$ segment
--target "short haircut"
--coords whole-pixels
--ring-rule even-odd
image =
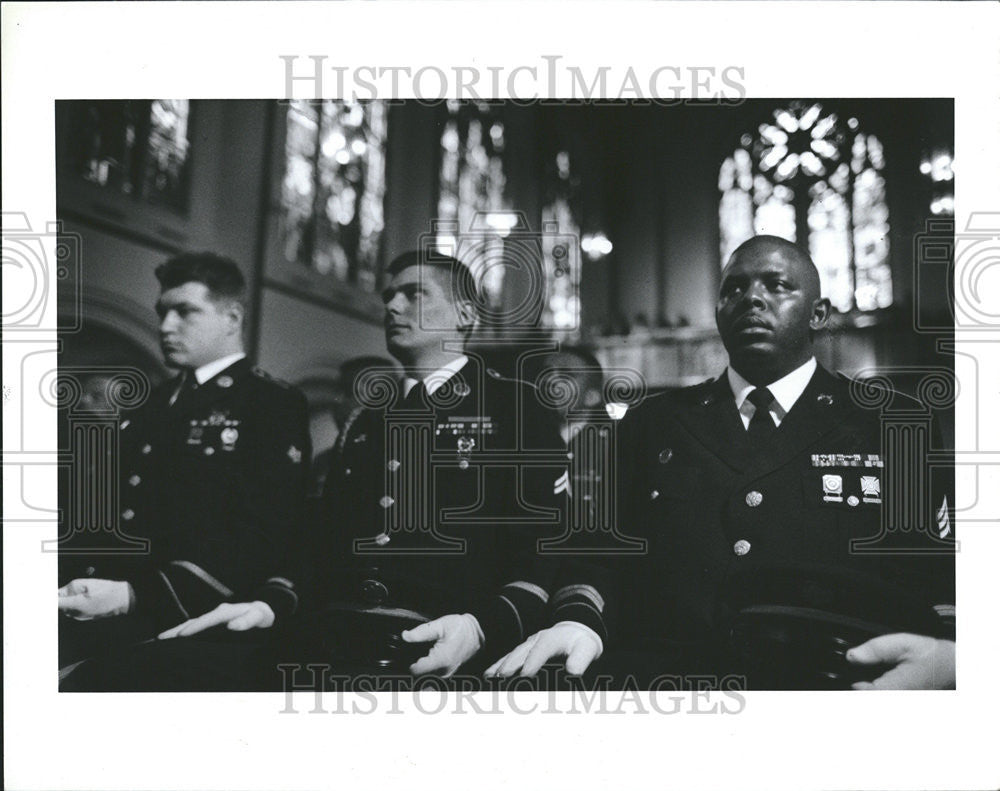
[[[230,300],[243,304],[246,291],[246,281],[237,264],[231,259],[209,252],[186,252],[173,257],[156,268],[155,273],[162,290],[168,290],[190,282],[202,283],[207,287],[213,300]]]
[[[478,308],[481,304],[479,292],[472,272],[464,263],[454,257],[431,251],[419,251],[415,250],[402,253],[393,259],[386,269],[387,274],[394,275],[411,266],[417,266],[435,272],[452,302],[468,301]]]

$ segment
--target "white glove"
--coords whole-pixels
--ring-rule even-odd
[[[478,652],[484,643],[484,637],[480,626],[476,618],[469,613],[447,615],[402,632],[401,637],[405,642],[412,643],[435,641],[429,653],[410,666],[410,672],[416,675],[433,673],[448,677]]]
[[[275,615],[270,606],[261,601],[238,603],[223,603],[207,613],[184,622],[159,634],[158,639],[190,636],[224,623],[230,631],[244,631],[254,628],[269,628],[275,622]]]
[[[134,592],[130,584],[125,581],[86,578],[74,580],[58,590],[58,606],[60,612],[70,617],[80,621],[123,615],[130,611],[134,597]]]
[[[879,689],[954,689],[956,681],[955,658],[955,642],[907,633],[895,633],[877,637],[849,650],[846,655],[847,661],[859,665],[891,665],[890,669],[871,682],[856,682],[851,688],[858,690]]]
[[[507,677],[519,672],[521,676],[533,677],[545,664],[558,657],[566,657],[565,669],[572,675],[582,675],[593,661],[600,657],[603,652],[603,642],[593,629],[575,621],[563,621],[549,628],[536,633],[491,666],[484,672],[487,677],[494,676]]]

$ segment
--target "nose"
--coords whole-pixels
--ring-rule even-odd
[[[762,283],[754,281],[750,284],[743,296],[742,303],[754,308],[761,309],[765,309],[767,305],[764,295],[764,287]]]
[[[169,311],[164,314],[160,321],[159,328],[160,335],[165,336],[176,327],[176,313],[173,311]]]
[[[385,310],[387,315],[399,315],[404,311],[406,304],[406,298],[401,292],[397,292],[385,304]]]

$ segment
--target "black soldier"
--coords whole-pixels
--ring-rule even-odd
[[[926,476],[926,458],[909,457],[884,442],[882,412],[863,406],[870,402],[915,418],[914,425],[930,425],[926,408],[907,397],[832,375],[815,362],[813,335],[826,326],[832,306],[821,296],[818,274],[807,254],[784,239],[759,235],[737,248],[724,272],[715,316],[731,365],[719,379],[650,399],[625,417],[618,475],[621,526],[648,541],[646,556],[621,562],[622,629],[617,656],[607,658],[618,673],[650,679],[655,674],[744,674],[752,686],[767,688],[939,688],[954,685],[954,558],[949,509],[951,484]],[[923,521],[887,530],[883,510],[895,503],[893,516],[924,513]]]
[[[59,589],[59,610],[64,614],[62,636],[69,643],[91,632],[105,640],[116,632],[134,638],[187,636],[218,625],[235,632],[267,627],[297,609],[298,595],[289,568],[301,525],[310,450],[306,401],[298,391],[251,366],[242,349],[245,281],[235,262],[207,252],[175,256],[155,270],[162,289],[156,308],[160,321],[160,342],[167,365],[180,371],[179,376],[154,390],[145,404],[121,422],[121,520],[127,534],[150,540],[149,555],[138,557],[101,556],[88,560],[89,568]]]

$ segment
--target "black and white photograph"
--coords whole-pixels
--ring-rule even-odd
[[[201,18],[189,4],[134,3],[127,10],[57,8],[89,29],[106,17],[111,52],[138,58],[155,9],[176,8],[149,57],[155,69],[41,81],[34,120],[4,122],[4,184],[5,688],[37,703],[26,732],[89,733],[90,749],[71,738],[59,768],[18,761],[10,787],[310,787],[348,782],[491,786],[534,780],[556,787],[716,787],[741,773],[703,764],[736,734],[752,755],[744,782],[754,787],[991,787],[984,733],[968,712],[989,710],[996,588],[987,560],[997,550],[995,293],[1000,215],[997,191],[995,68],[966,85],[908,75],[865,83],[895,52],[902,71],[927,69],[921,58],[987,68],[981,50],[911,53],[901,24],[866,71],[843,40],[814,31],[781,54],[781,38],[730,54],[701,27],[698,40],[658,53],[650,32],[598,59],[533,29],[512,51],[459,44],[421,50],[411,36],[342,50],[318,34],[320,21],[380,29],[456,3],[223,3]],[[829,32],[872,40],[857,8],[932,7],[953,3],[783,3],[800,22],[845,13]],[[203,47],[236,11],[261,10],[221,57],[255,54],[242,76],[206,67]],[[4,6],[4,36],[20,58],[54,19],[27,4]],[[475,3],[468,21],[513,31],[526,3]],[[636,19],[662,25],[668,7],[692,23],[708,20],[711,3],[635,4]],[[599,41],[600,19],[542,3],[538,17]],[[767,3],[724,3],[761,36]],[[5,117],[24,92],[4,56]],[[809,763],[847,750],[858,762],[807,774]],[[667,738],[688,753],[675,772],[655,746]],[[544,764],[550,751],[573,751],[565,775]],[[154,771],[142,765],[185,750],[191,758]],[[284,9],[304,30],[268,30]],[[31,707],[4,704],[13,728]],[[969,757],[961,770],[942,758],[952,748]],[[914,19],[960,28],[928,9]],[[598,760],[635,744],[635,759]],[[809,51],[800,74],[780,68]],[[173,75],[164,59],[194,57]],[[325,741],[342,757],[315,760]],[[31,137],[38,157],[13,153]],[[43,164],[28,198],[30,162]]]

